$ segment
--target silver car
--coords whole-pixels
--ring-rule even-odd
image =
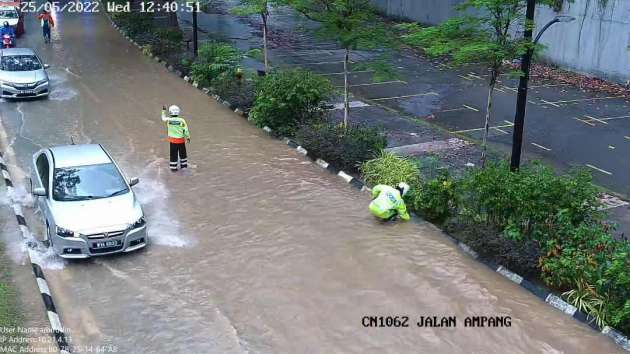
[[[0,50],[0,97],[7,98],[40,97],[49,95],[49,78],[46,71],[48,65],[42,63],[39,58],[32,49],[24,48],[9,48]]]
[[[48,242],[53,248],[56,254],[64,258],[87,258],[92,256],[134,251],[147,246],[148,238],[143,211],[131,187],[140,182],[136,177],[126,181],[117,165],[103,147],[97,143],[87,145],[75,145],[59,146],[41,150],[33,155],[33,175],[31,179],[31,189],[44,216]]]

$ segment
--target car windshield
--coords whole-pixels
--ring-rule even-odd
[[[38,70],[42,69],[42,65],[37,57],[33,55],[11,55],[9,56],[3,56],[0,60],[0,70],[7,71],[31,71]]]
[[[127,193],[129,190],[123,178],[113,163],[102,164],[65,168],[57,168],[54,170],[53,185],[53,199],[59,201],[72,201],[96,199],[111,197]]]
[[[16,10],[12,9],[2,9],[4,10],[0,10],[0,19],[14,19],[18,18],[18,14]]]

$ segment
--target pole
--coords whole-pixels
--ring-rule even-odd
[[[520,166],[523,138],[524,122],[526,109],[529,77],[531,61],[533,52],[533,47],[527,50],[522,57],[521,66],[522,73],[519,82],[516,111],[514,122],[513,142],[512,146],[511,167],[512,170],[518,170]],[[532,43],[533,28],[536,0],[527,0],[526,19],[524,37],[527,43]]]
[[[198,34],[197,13],[197,8],[196,5],[192,12],[192,16],[193,36],[193,53],[195,57],[198,55]]]

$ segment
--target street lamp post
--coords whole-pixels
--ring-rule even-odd
[[[528,88],[528,84],[531,62],[535,47],[544,32],[555,23],[564,22],[570,22],[576,19],[570,16],[557,16],[544,26],[537,35],[531,47],[524,54],[521,61],[521,69],[523,72],[520,78],[519,83],[515,118],[514,123],[513,142],[512,146],[511,165],[511,170],[518,170],[520,166],[522,149],[524,124],[527,100]],[[526,21],[533,24],[535,8],[535,0],[528,0],[526,14]],[[526,41],[531,41],[533,33],[532,27],[526,25],[524,36]]]
[[[195,6],[192,12],[192,16],[193,38],[193,53],[196,58],[198,54],[198,36],[197,11],[197,7]]]

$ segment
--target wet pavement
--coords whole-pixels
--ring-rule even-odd
[[[18,183],[30,174],[31,155],[40,148],[70,142],[103,144],[129,177],[138,175],[142,181],[135,189],[147,215],[151,243],[145,251],[70,263],[43,251],[40,258],[64,325],[77,352],[90,352],[107,345],[121,353],[467,353],[618,353],[622,351],[609,339],[553,309],[523,289],[460,252],[434,226],[419,221],[382,225],[367,214],[368,197],[352,189],[230,111],[143,55],[116,32],[103,14],[57,14],[53,44],[43,45],[35,19],[28,17],[26,35],[19,44],[33,47],[50,67],[53,89],[49,99],[0,103],[4,146],[9,145],[15,154],[7,156]],[[188,147],[192,169],[174,174],[169,172],[164,127],[158,117],[162,104],[180,104],[191,128],[192,142]],[[411,316],[410,328],[364,328],[361,319],[365,316]],[[467,328],[463,326],[465,316],[511,316],[511,328]],[[458,316],[458,328],[419,328],[414,325],[419,316]],[[37,237],[43,235],[42,221],[34,209],[27,209],[27,219]],[[24,197],[25,207],[33,203]]]

